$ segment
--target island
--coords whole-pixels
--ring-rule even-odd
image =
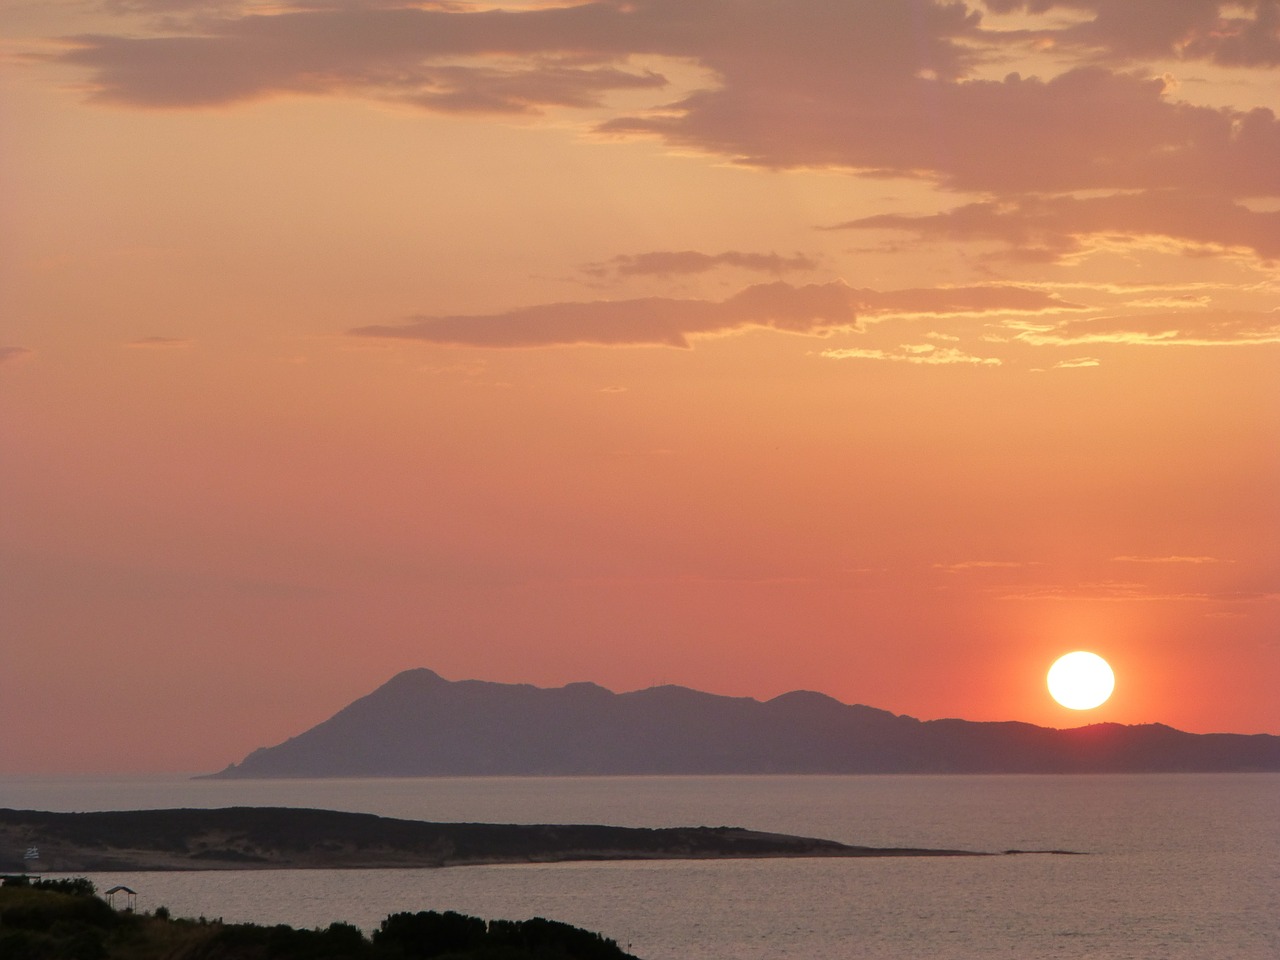
[[[764,702],[666,685],[621,694],[586,681],[553,688],[475,680],[449,681],[425,667],[404,671],[322,722],[281,743],[256,750],[210,777],[217,779],[371,777],[942,774],[1216,773],[1280,771],[1280,735],[1183,732],[1161,724],[1098,723],[1062,730],[1015,722],[976,722],[959,719],[922,720],[859,704],[846,704],[814,691],[793,691]]]
[[[621,860],[858,857],[982,856],[991,854],[968,850],[862,846],[726,826],[643,828],[598,825],[443,823],[388,818],[370,814],[311,809],[270,807],[233,807],[214,809],[168,809],[71,813],[0,809],[0,872],[32,868],[56,873],[147,870],[433,868],[463,865]],[[39,857],[23,860],[33,850]]]

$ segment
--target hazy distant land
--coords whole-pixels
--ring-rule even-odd
[[[985,854],[964,850],[851,846],[832,841],[725,827],[632,828],[592,825],[531,825],[423,822],[325,810],[260,807],[63,813],[0,809],[0,871],[22,870],[22,853],[32,846],[39,849],[41,870],[57,872],[148,870],[375,868],[438,867],[503,863],[620,860],[944,856],[977,856]]]
[[[214,776],[227,778],[534,775],[538,776],[762,774],[1213,772],[1280,771],[1280,736],[1189,733],[1158,724],[1129,726],[1107,723],[1060,730],[1016,722],[925,721],[866,706],[844,704],[821,693],[794,691],[768,701],[720,696],[671,685],[620,694],[587,682],[552,689],[472,680],[451,682],[424,668],[404,672],[315,727],[276,746],[259,749]]]

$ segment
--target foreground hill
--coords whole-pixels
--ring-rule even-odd
[[[286,925],[226,924],[220,921],[173,919],[163,907],[150,914],[116,910],[95,895],[94,886],[85,879],[32,881],[24,877],[5,877],[0,885],[0,956],[8,960],[310,960],[425,960],[436,957],[470,960],[635,960],[611,939],[567,924],[538,918],[522,921],[484,920],[451,912],[400,913],[387,916],[369,938],[354,925],[338,922],[323,929],[297,929]]]
[[[171,870],[436,867],[475,864],[609,860],[928,856],[978,855],[968,851],[850,846],[832,841],[722,827],[632,828],[594,825],[531,825],[423,822],[388,818],[368,814],[297,808],[236,807],[219,809],[179,809],[69,813],[0,809],[0,870],[21,870],[23,852],[34,846],[40,852],[40,869],[62,873],[114,870]]]
[[[214,776],[224,778],[525,775],[1184,772],[1280,771],[1280,736],[1189,733],[1158,724],[1137,725],[1097,724],[1062,731],[1016,722],[924,721],[861,705],[847,705],[819,693],[796,691],[765,702],[714,695],[676,686],[662,686],[620,695],[588,682],[553,689],[470,680],[451,683],[428,669],[405,671],[315,727],[277,746],[259,749]]]

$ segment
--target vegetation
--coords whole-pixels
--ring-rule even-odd
[[[149,914],[115,910],[100,898],[88,879],[46,880],[7,876],[0,887],[0,956],[6,960],[437,960],[631,960],[614,941],[569,925],[539,918],[524,921],[484,920],[451,912],[399,913],[388,916],[370,938],[354,925],[336,922],[323,929],[299,929],[284,925],[229,924],[203,919],[173,919],[164,906]]]

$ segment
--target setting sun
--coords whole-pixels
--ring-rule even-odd
[[[1077,651],[1061,656],[1051,667],[1047,676],[1047,683],[1050,694],[1061,705],[1074,710],[1085,710],[1095,708],[1108,700],[1114,690],[1115,680],[1111,666],[1101,657],[1091,652]]]

